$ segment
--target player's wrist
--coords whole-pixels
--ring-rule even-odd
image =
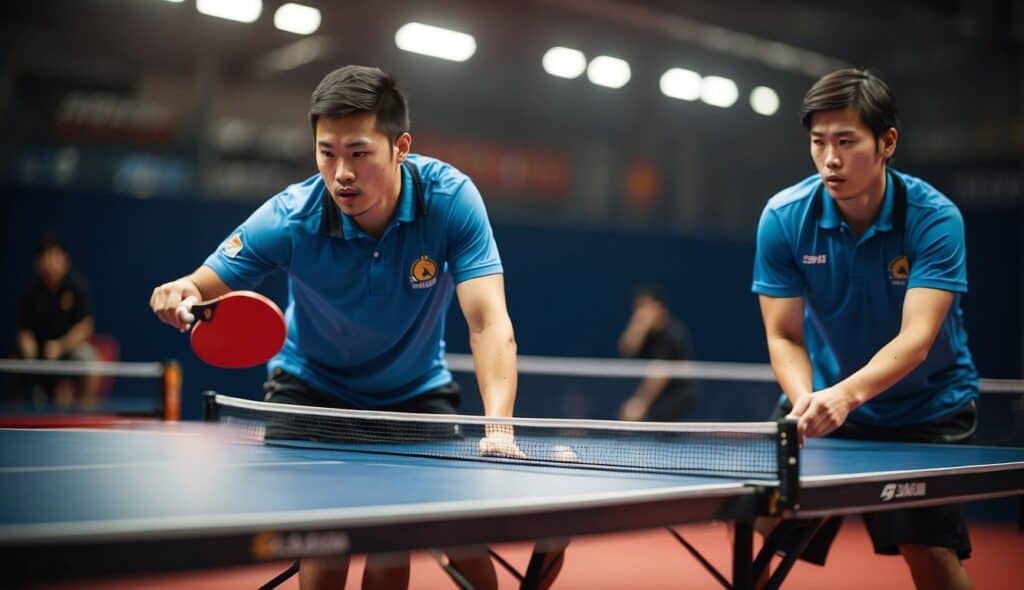
[[[188,296],[195,296],[198,300],[202,300],[204,298],[202,293],[198,286],[197,282],[190,276],[186,277],[182,277],[176,281],[182,294],[182,300]]]
[[[840,384],[835,388],[840,397],[845,402],[848,411],[852,411],[864,404],[867,400],[867,397],[862,390],[853,386],[852,384]]]
[[[515,394],[508,395],[503,393],[495,397],[492,392],[482,396],[485,417],[509,418],[514,416],[514,406]]]

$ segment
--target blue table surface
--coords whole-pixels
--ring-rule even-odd
[[[897,443],[834,439],[811,439],[801,453],[801,486],[829,481],[862,480],[903,472],[917,472],[935,470],[972,470],[983,469],[989,466],[1024,467],[1024,448],[983,446]]]
[[[203,524],[254,521],[272,513],[322,511],[325,517],[396,514],[409,510],[501,509],[502,505],[515,506],[631,494],[658,493],[745,493],[740,481],[637,472],[615,472],[534,465],[516,465],[300,448],[226,443],[194,426],[161,432],[126,430],[0,430],[0,536],[7,525],[190,517]]]
[[[394,518],[419,511],[499,510],[527,505],[558,507],[561,503],[658,494],[685,496],[752,494],[740,479],[586,469],[539,465],[520,465],[230,443],[213,424],[178,424],[154,430],[0,430],[0,537],[25,525],[91,524],[116,521],[120,527],[143,527],[174,521],[176,527],[217,526],[258,522],[285,514],[329,518]],[[802,453],[801,484],[822,485],[828,482],[915,470],[962,469],[995,464],[1024,466],[1024,448],[894,444],[839,440],[811,440]]]

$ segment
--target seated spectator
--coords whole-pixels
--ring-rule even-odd
[[[94,361],[97,354],[88,341],[93,332],[93,315],[89,290],[83,278],[71,269],[69,255],[58,239],[52,234],[45,234],[41,240],[35,256],[36,276],[22,296],[18,319],[17,345],[20,358],[27,359]],[[70,408],[77,401],[84,407],[95,405],[98,382],[98,376],[88,375],[77,379],[44,377],[36,378],[29,384],[32,402],[36,405],[45,405],[51,401],[57,408]]]

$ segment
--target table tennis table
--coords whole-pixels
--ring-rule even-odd
[[[166,423],[137,428],[120,425],[111,429],[0,429],[0,548],[9,580],[25,583],[216,567],[323,556],[437,548],[554,538],[715,521],[735,523],[731,587],[751,588],[758,564],[753,553],[753,520],[760,515],[809,518],[1024,494],[1024,449],[815,439],[798,450],[780,455],[780,477],[759,480],[523,463],[497,463],[266,444],[237,444],[218,423]],[[524,587],[537,578],[527,571]]]

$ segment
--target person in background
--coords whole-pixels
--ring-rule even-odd
[[[632,304],[633,312],[619,340],[619,349],[622,356],[630,358],[669,360],[689,360],[692,356],[692,347],[688,331],[684,323],[671,313],[659,288],[652,286],[642,286],[635,289]],[[692,408],[695,396],[692,384],[684,380],[674,379],[664,375],[652,374],[644,378],[632,395],[621,405],[620,418],[624,420],[677,421],[683,418]]]
[[[956,204],[924,180],[891,168],[900,133],[896,105],[888,84],[869,71],[850,68],[835,71],[819,79],[805,95],[801,112],[816,173],[773,196],[765,206],[758,226],[752,290],[759,298],[771,364],[783,393],[777,414],[797,419],[800,438],[837,436],[871,440],[953,443],[969,441],[977,427],[978,374],[969,351],[960,300],[967,287],[964,223]],[[918,588],[968,589],[971,585],[961,561],[971,554],[970,540],[959,505],[882,511],[864,516],[876,553],[903,556]],[[822,525],[801,557],[822,564],[840,524],[835,520]],[[801,531],[783,535],[779,526],[784,551],[791,552]]]
[[[96,361],[97,355],[89,340],[93,333],[94,325],[91,297],[86,280],[72,269],[69,253],[54,234],[45,234],[41,239],[35,254],[36,277],[27,287],[21,299],[18,318],[16,339],[19,357],[25,359]],[[28,384],[34,405],[44,405],[52,395],[52,403],[58,408],[67,409],[77,402],[86,408],[95,404],[99,378],[93,374],[74,379],[63,377],[41,377],[31,380]]]

